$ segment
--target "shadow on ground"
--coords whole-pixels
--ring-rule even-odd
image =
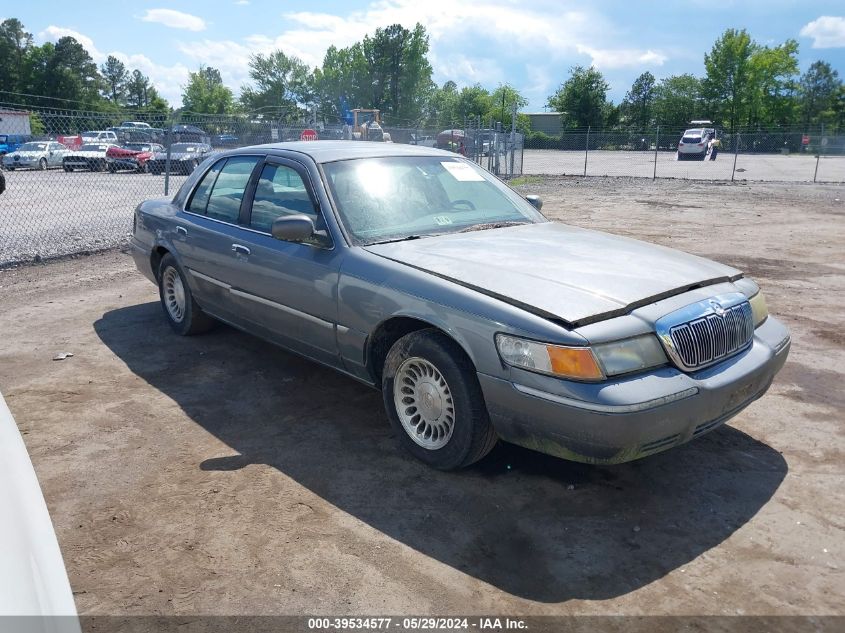
[[[156,302],[109,311],[94,326],[100,338],[137,375],[178,403],[190,419],[233,448],[234,456],[207,459],[195,466],[206,470],[233,471],[256,462],[274,467],[338,508],[425,555],[519,597],[545,602],[612,598],[643,587],[721,543],[752,518],[772,496],[787,473],[787,464],[776,450],[728,426],[685,446],[641,461],[614,467],[594,467],[566,462],[502,443],[480,464],[459,473],[441,473],[426,468],[400,452],[382,410],[380,394],[337,373],[273,347],[253,337],[222,326],[202,337],[181,338],[171,333]]]

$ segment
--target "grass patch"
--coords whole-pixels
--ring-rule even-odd
[[[541,183],[543,179],[538,176],[522,176],[511,179],[508,183],[512,186],[519,186],[535,184]]]

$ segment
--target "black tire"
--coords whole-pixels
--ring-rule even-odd
[[[68,165],[64,165],[63,168],[64,171],[68,173],[73,172],[73,167],[67,166]]]
[[[182,336],[189,336],[207,331],[213,327],[215,322],[211,317],[204,313],[193,297],[184,274],[173,256],[168,253],[161,260],[157,274],[160,299],[163,311],[167,320],[175,332]],[[166,295],[167,291],[165,286],[170,274],[176,274],[181,282],[184,294],[184,303],[181,319],[175,318],[168,307]]]
[[[41,172],[47,170],[47,160],[44,158],[39,159],[38,168]]]
[[[430,466],[440,470],[451,470],[466,467],[483,458],[495,445],[498,439],[491,424],[474,366],[461,348],[452,340],[440,331],[433,329],[426,329],[413,332],[399,339],[391,348],[386,358],[382,374],[383,399],[389,420],[403,447],[415,457]],[[415,441],[403,424],[397,411],[394,396],[394,387],[397,373],[404,363],[412,358],[423,359],[439,371],[448,386],[454,418],[451,435],[443,446],[435,449],[426,448]]]

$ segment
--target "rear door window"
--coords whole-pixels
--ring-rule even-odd
[[[212,189],[206,205],[206,213],[207,217],[230,223],[237,224],[242,200],[253,170],[260,159],[254,156],[239,156],[228,159],[218,175]]]
[[[200,183],[194,191],[185,210],[196,214],[205,215],[206,209],[213,186],[220,172],[226,161],[222,160],[214,165],[206,174]]]

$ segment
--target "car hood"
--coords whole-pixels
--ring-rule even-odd
[[[82,158],[103,157],[107,156],[105,151],[73,151],[70,153],[66,153],[66,158],[73,158],[78,157]]]
[[[367,246],[370,252],[434,274],[546,317],[562,321],[574,327],[624,314],[637,307],[698,287],[735,279],[742,276],[738,269],[668,248],[614,235],[550,222],[478,231]]]
[[[17,151],[11,154],[7,155],[12,158],[30,159],[42,157],[48,153],[45,151],[28,151],[20,152],[22,151]]]

